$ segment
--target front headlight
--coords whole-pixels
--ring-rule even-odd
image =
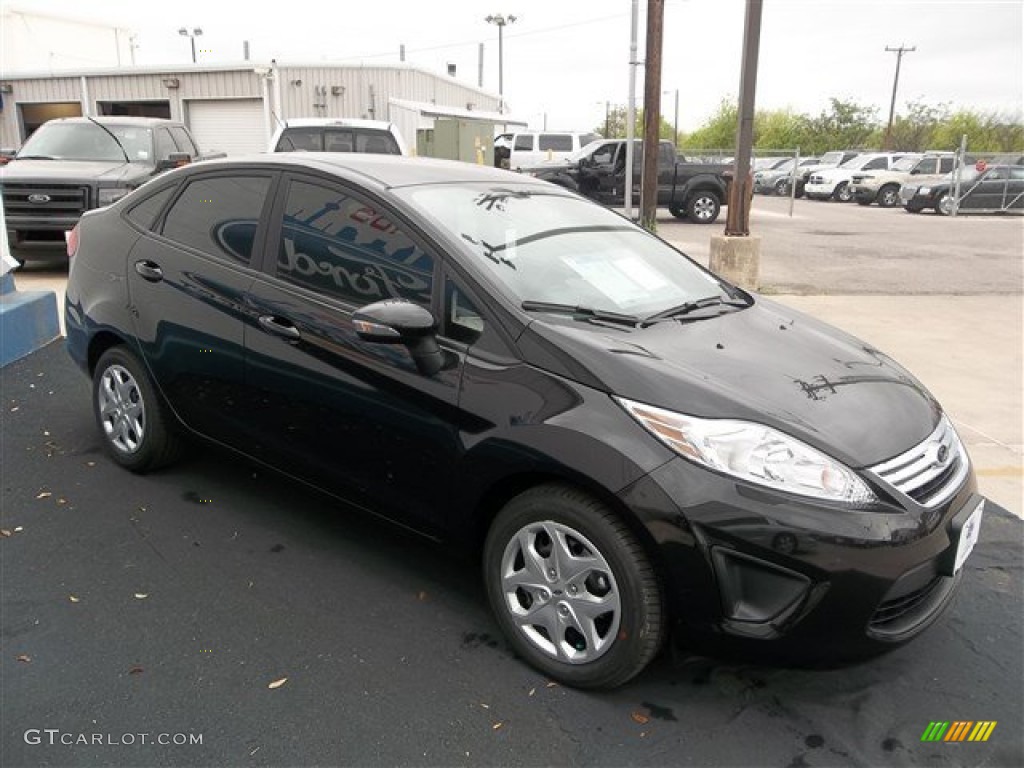
[[[852,470],[817,450],[777,430],[757,423],[726,419],[703,419],[616,397],[617,401],[648,431],[671,449],[688,459],[717,471],[754,483],[796,494],[866,506],[877,501],[875,494]]]
[[[98,191],[98,206],[103,207],[111,204],[126,196],[131,190],[131,188],[125,187],[116,187],[112,188],[100,188]]]

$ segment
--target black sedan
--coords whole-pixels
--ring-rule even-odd
[[[991,165],[963,169],[960,182],[960,196],[957,200],[952,174],[947,175],[937,182],[905,185],[901,188],[900,194],[903,206],[908,212],[917,213],[930,209],[941,215],[952,215],[955,202],[957,213],[1024,213],[1024,165]]]
[[[434,539],[481,552],[486,590],[499,624],[520,656],[556,680],[582,687],[618,686],[643,670],[671,633],[693,644],[767,650],[792,659],[848,657],[884,651],[916,636],[936,619],[952,597],[978,533],[983,506],[963,444],[937,402],[909,373],[870,345],[723,281],[627,219],[561,188],[506,171],[443,161],[379,156],[290,154],[213,161],[170,172],[106,209],[86,214],[68,241],[71,267],[65,307],[69,353],[91,378],[94,416],[111,458],[133,472],[152,471],[178,457],[188,436],[211,441]]]

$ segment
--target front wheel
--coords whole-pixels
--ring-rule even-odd
[[[684,207],[677,203],[673,203],[669,205],[669,210],[672,216],[678,219],[684,219],[687,217],[687,213]]]
[[[790,191],[790,184],[788,179],[781,179],[775,183],[774,188],[775,194],[778,196],[788,196]]]
[[[945,216],[950,216],[953,211],[953,197],[948,193],[942,193],[936,202],[935,209],[938,214]]]
[[[484,547],[484,576],[489,600],[499,625],[516,652],[544,674],[568,685],[584,688],[609,688],[621,685],[639,673],[657,653],[664,637],[662,591],[645,551],[615,512],[585,493],[562,485],[544,485],[532,489],[509,501],[493,522]]]
[[[691,195],[688,199],[686,205],[687,218],[699,224],[709,224],[714,222],[718,217],[721,205],[719,199],[712,191],[700,191]]]
[[[833,198],[838,201],[843,203],[850,202],[853,198],[853,192],[850,186],[847,182],[841,182],[836,188],[833,193]]]
[[[877,201],[880,207],[887,208],[897,207],[900,203],[899,186],[895,185],[887,185],[882,187],[878,194]]]
[[[93,377],[93,405],[95,418],[107,451],[117,463],[134,472],[145,472],[171,462],[180,453],[180,436],[171,429],[170,417],[141,362],[125,346],[116,346],[106,351],[97,362]]]

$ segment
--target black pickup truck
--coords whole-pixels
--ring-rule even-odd
[[[17,261],[65,252],[65,233],[73,228],[84,211],[109,205],[165,170],[195,161],[224,155],[220,153],[201,154],[189,131],[182,123],[154,118],[114,117],[52,119],[36,130],[12,159],[0,169],[0,183],[10,246]]]
[[[708,225],[717,219],[721,206],[727,201],[732,165],[691,162],[679,156],[670,141],[660,141],[658,149],[658,205],[669,209],[674,217]],[[620,207],[624,201],[627,139],[608,139],[592,142],[562,163],[545,164],[520,170],[535,177],[552,182],[607,205]],[[642,141],[634,140],[633,174],[634,200],[639,203],[642,159]]]

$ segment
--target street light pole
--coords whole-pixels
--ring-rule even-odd
[[[192,60],[195,64],[197,60],[196,54],[195,37],[203,35],[203,30],[199,27],[194,27],[191,32],[185,27],[179,28],[179,35],[189,37],[190,39]]]
[[[897,62],[893,86],[889,116],[884,139],[884,144],[883,149],[891,149],[891,134],[894,117],[894,112],[900,69],[901,62],[903,54],[907,52],[914,52],[917,46],[909,47],[904,47],[901,43],[901,46],[897,48],[886,47],[884,51],[897,53]]]
[[[485,21],[498,26],[498,80],[499,102],[499,113],[504,113],[505,108],[503,93],[503,29],[508,24],[514,23],[517,18],[515,15],[494,14],[486,16]]]

